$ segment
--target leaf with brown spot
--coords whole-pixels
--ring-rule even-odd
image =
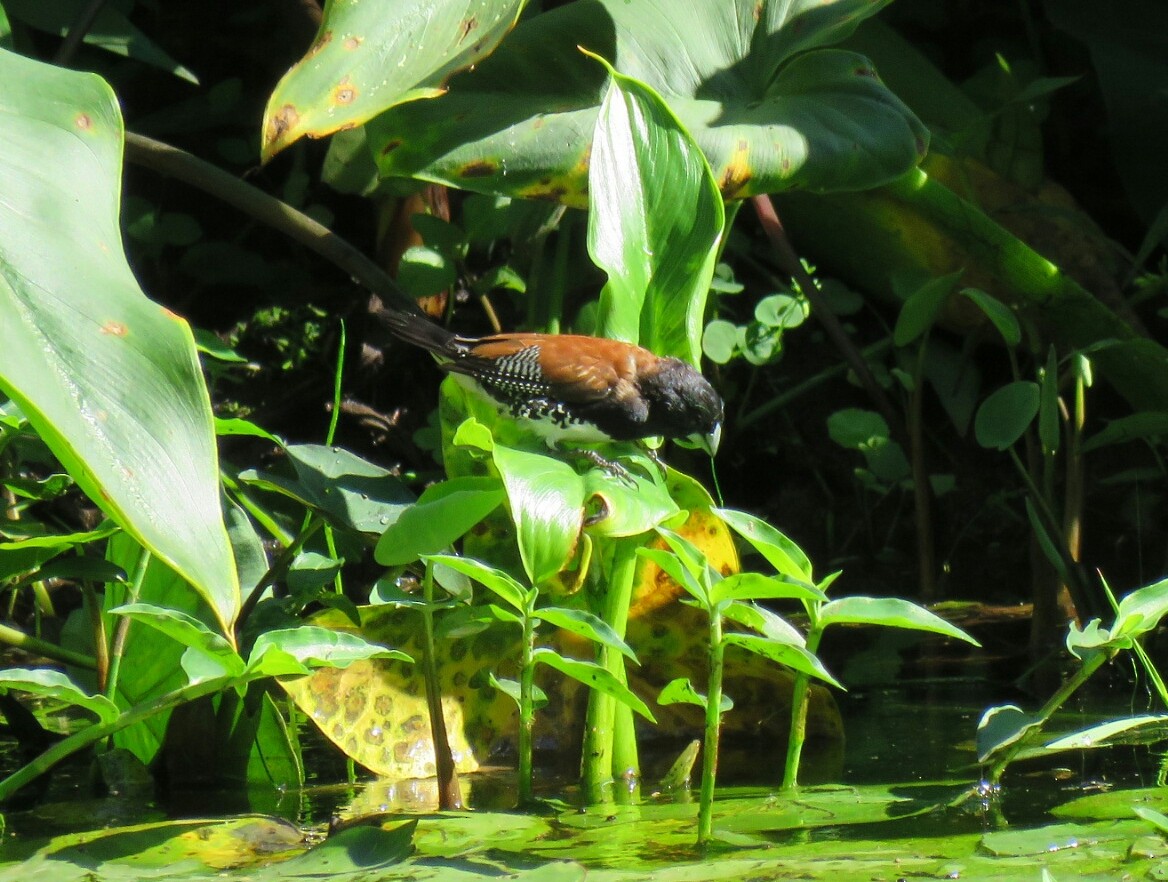
[[[281,80],[268,101],[263,124],[262,157],[264,161],[303,136],[320,137],[361,124],[390,107],[443,94],[449,76],[473,65],[492,50],[515,23],[527,0],[401,0],[392,4],[364,3],[327,3],[318,36],[311,49]],[[289,106],[297,110],[293,117],[284,112]],[[333,33],[347,36],[334,41]]]

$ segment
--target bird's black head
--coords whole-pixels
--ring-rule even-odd
[[[646,428],[653,434],[686,441],[713,456],[719,445],[724,414],[723,400],[705,377],[687,363],[675,358],[664,358],[659,361],[657,370],[650,375],[639,377],[640,390],[649,408]]]

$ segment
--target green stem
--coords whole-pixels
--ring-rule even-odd
[[[236,679],[232,677],[218,677],[169,692],[129,709],[110,722],[91,725],[56,743],[36,758],[0,782],[0,803],[4,802],[23,787],[67,757],[121,730],[186,702],[208,695],[217,693],[231,686]]]
[[[112,700],[116,699],[120,668],[132,619],[128,616],[121,616],[116,624],[110,650],[109,670],[104,694]],[[125,599],[126,604],[136,604],[152,554],[147,548],[141,546]]]
[[[460,787],[449,741],[441,700],[441,691],[436,658],[433,605],[434,593],[433,565],[427,563],[423,579],[424,605],[421,612],[423,627],[423,651],[422,664],[427,704],[434,751],[440,810],[448,811],[461,809],[463,804]]]
[[[702,753],[703,757],[698,822],[698,844],[703,847],[712,839],[712,810],[718,762],[724,657],[724,645],[722,639],[722,621],[720,615],[712,613],[709,622],[709,671],[705,715],[705,728]]]
[[[524,613],[520,683],[518,750],[518,792],[520,807],[529,805],[534,801],[533,788],[534,672],[535,668],[534,655],[535,628],[534,599],[536,592],[532,591],[532,596]]]
[[[97,670],[97,661],[95,657],[76,652],[27,634],[8,625],[0,624],[0,643],[20,649],[28,653],[44,657],[67,664],[92,670]]]
[[[236,477],[221,469],[220,474],[220,481],[234,500],[282,546],[286,547],[294,541],[293,535],[286,530],[264,509],[255,502],[248,493],[245,485],[238,481]]]
[[[806,738],[806,723],[809,705],[810,685],[810,675],[797,671],[794,681],[791,700],[791,721],[781,790],[792,791],[798,788],[798,771],[801,760],[801,754]],[[806,649],[813,654],[817,651],[823,631],[814,627],[806,637]]]
[[[633,783],[639,780],[640,766],[631,709],[598,690],[590,690],[588,698],[581,763],[581,785],[588,803],[604,802],[611,799],[614,776]],[[636,549],[641,544],[637,537],[612,540],[606,571],[607,588],[601,601],[600,616],[623,639],[626,634],[629,608],[632,601],[637,563]],[[598,651],[598,663],[622,683],[627,683],[624,657],[620,652],[601,645]]]
[[[241,606],[236,626],[238,632],[258,602],[265,589],[285,572],[304,545],[325,523],[323,517],[313,514],[293,541],[281,553],[251,591]]]
[[[1094,672],[1112,657],[1111,653],[1096,651],[1084,659],[1079,669],[1067,680],[1059,688],[1044,705],[1037,715],[1035,728],[1042,728],[1059,708],[1092,676]],[[1009,746],[1005,754],[992,766],[988,776],[990,783],[996,785],[1007,767],[1027,742],[1028,738],[1022,737]]]

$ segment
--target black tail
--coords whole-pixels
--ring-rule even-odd
[[[420,314],[396,309],[383,307],[373,314],[395,337],[438,355],[453,356],[452,347],[456,338],[454,334]]]

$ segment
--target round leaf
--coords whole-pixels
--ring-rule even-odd
[[[1030,381],[1016,381],[997,390],[984,401],[976,414],[974,428],[976,440],[983,447],[1005,451],[1018,440],[1034,419],[1038,411],[1040,395],[1038,384]]]

